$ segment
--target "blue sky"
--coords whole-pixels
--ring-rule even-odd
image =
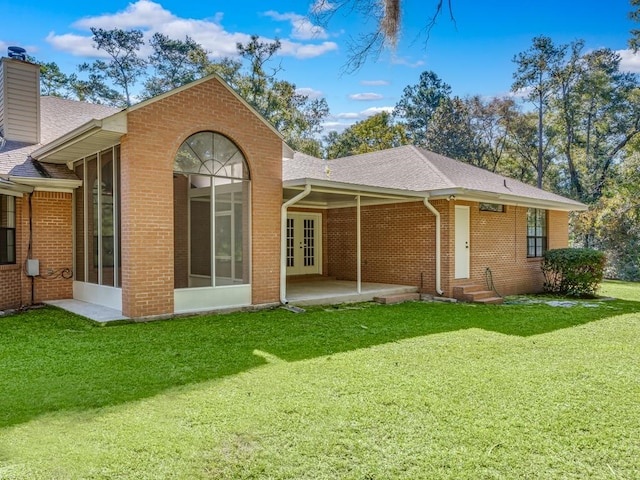
[[[131,2],[124,0],[81,2],[70,0],[32,0],[28,2],[0,0],[0,53],[5,56],[8,45],[20,45],[41,62],[55,61],[65,73],[73,73],[78,64],[95,58],[89,27],[141,29],[149,36],[158,31],[182,40],[188,34],[208,50],[212,56],[234,56],[236,42],[246,42],[253,33],[267,39],[280,38],[283,44],[278,60],[282,69],[278,76],[293,83],[306,94],[326,97],[331,113],[325,128],[339,130],[376,112],[393,108],[401,96],[403,87],[417,83],[421,72],[431,70],[452,87],[454,95],[464,96],[477,94],[488,97],[509,94],[514,69],[513,56],[529,48],[532,37],[545,34],[559,44],[579,39],[585,40],[587,50],[605,47],[621,52],[624,70],[640,72],[640,58],[627,50],[628,31],[635,26],[627,17],[630,7],[627,0],[594,1],[538,0],[534,2],[452,0],[455,24],[449,21],[447,12],[438,20],[425,46],[424,28],[434,11],[436,0],[403,0],[402,34],[396,50],[386,52],[377,60],[372,59],[355,74],[343,74],[342,69],[349,55],[348,40],[369,27],[365,19],[352,12],[337,12],[327,26],[312,25],[305,18],[312,6],[313,0],[218,1],[139,0]]]

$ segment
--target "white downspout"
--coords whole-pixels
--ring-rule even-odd
[[[311,191],[311,185],[306,183],[304,190],[294,197],[285,202],[281,207],[281,254],[280,277],[280,301],[283,305],[288,303],[286,297],[286,282],[287,254],[286,250],[287,232],[287,210],[289,206],[296,203],[308,195]]]
[[[436,291],[439,295],[443,295],[445,293],[441,288],[441,223],[440,214],[436,208],[431,204],[429,202],[428,197],[425,197],[423,202],[425,206],[434,214],[436,222],[435,227],[435,245],[436,249],[435,256],[436,267],[435,278],[435,287]]]

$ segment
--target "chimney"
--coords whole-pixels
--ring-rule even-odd
[[[0,58],[0,135],[7,140],[36,144],[40,142],[40,66],[26,61],[26,51],[19,47],[9,47],[8,58]]]

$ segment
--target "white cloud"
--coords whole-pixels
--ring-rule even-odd
[[[282,40],[280,54],[292,56],[299,59],[313,58],[338,49],[338,45],[334,42],[324,42],[320,44],[302,44],[286,40]]]
[[[365,110],[360,113],[360,114],[363,118],[367,118],[374,115],[384,112],[391,113],[394,109],[394,107],[389,106],[385,106],[383,107],[373,107]]]
[[[296,89],[296,93],[306,96],[311,100],[312,100],[323,97],[324,96],[323,92],[315,90],[311,88],[307,87],[301,87],[303,88],[298,88]]]
[[[106,54],[100,52],[93,47],[92,37],[88,36],[83,36],[75,34],[70,34],[56,35],[55,32],[50,32],[45,40],[57,50],[64,51],[76,56],[95,57],[106,57]]]
[[[263,14],[277,21],[286,21],[290,22],[292,29],[291,38],[301,40],[324,39],[328,38],[328,35],[324,28],[313,24],[308,18],[302,15],[294,13],[281,13],[271,10]]]
[[[381,107],[372,107],[364,110],[357,113],[353,112],[345,112],[332,115],[332,118],[340,120],[353,120],[358,121],[363,120],[367,118],[382,112],[392,113],[395,107],[391,106],[383,106]]]
[[[90,27],[109,29],[141,29],[147,41],[155,32],[163,33],[171,38],[184,39],[187,35],[203,46],[211,58],[233,57],[237,56],[236,44],[250,42],[251,35],[247,33],[227,31],[222,24],[223,15],[219,13],[211,18],[202,19],[180,18],[157,3],[150,0],[139,0],[130,4],[123,11],[97,16],[83,18],[73,23],[72,28],[88,31]],[[93,47],[92,36],[75,33],[57,34],[51,31],[46,40],[57,49],[78,56],[97,57],[105,55]],[[337,43],[332,42],[324,42],[320,44],[301,43],[289,40],[283,40],[279,55],[303,59],[316,57],[338,49]],[[300,38],[311,32],[306,24],[300,20],[296,31]],[[150,53],[148,44],[140,51],[143,56]]]
[[[620,70],[625,72],[636,73],[640,73],[640,53],[635,53],[631,50],[627,49],[628,50],[618,50],[616,53],[621,56]]]
[[[353,94],[349,95],[349,99],[359,101],[367,101],[380,100],[384,97],[380,94],[369,92],[367,93],[363,93]]]
[[[130,3],[124,11],[113,14],[107,14],[99,16],[90,17],[86,17],[74,23],[73,26],[82,29],[88,29],[92,27],[107,29],[122,28],[120,29],[143,28],[153,28],[158,25],[162,25],[170,23],[178,19],[171,12],[163,8],[160,4],[147,0],[139,0],[134,3]]]
[[[535,87],[529,86],[528,87],[524,87],[519,89],[516,91],[512,91],[507,93],[506,96],[509,97],[517,99],[527,99],[530,95],[534,88]]]
[[[323,130],[325,134],[331,131],[342,132],[354,124],[382,112],[392,113],[394,107],[390,106],[383,106],[381,107],[372,107],[357,113],[353,112],[345,112],[332,115],[328,121],[323,123]]]
[[[391,83],[385,80],[364,80],[360,82],[360,84],[366,86],[386,86],[390,84]]]
[[[407,66],[411,68],[415,68],[423,66],[425,62],[421,60],[412,63],[408,59],[404,58],[394,57],[392,59],[392,63],[394,64]]]
[[[340,113],[336,115],[334,115],[335,118],[342,119],[357,119],[361,118],[359,113],[351,112],[343,112],[345,113]]]

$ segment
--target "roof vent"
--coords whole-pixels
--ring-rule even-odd
[[[17,46],[9,46],[8,49],[8,54],[9,58],[15,59],[23,61],[26,61],[26,51],[24,48]]]

